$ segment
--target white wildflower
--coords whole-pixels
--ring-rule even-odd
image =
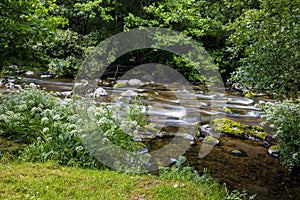
[[[100,124],[104,123],[108,120],[107,119],[106,117],[101,117],[103,118],[99,118],[101,119],[97,122]]]
[[[81,146],[79,146],[74,149],[78,152],[83,150],[84,148]]]
[[[37,107],[33,107],[30,112],[31,112],[32,116],[33,115],[38,111],[38,108]]]
[[[296,154],[295,152],[292,156],[293,159],[296,160],[298,159],[298,151]]]
[[[271,123],[270,128],[275,129],[276,127],[273,123],[272,125]]]
[[[54,116],[53,119],[54,120],[59,120],[60,118],[60,114],[59,116],[58,114]]]
[[[50,120],[46,117],[43,117],[41,120],[41,124],[47,124],[49,121]]]
[[[43,133],[45,133],[49,132],[49,128],[47,127],[46,126],[43,130]]]
[[[70,133],[70,135],[77,135],[77,130],[72,130]]]
[[[269,102],[268,103],[267,101],[266,106],[270,106],[269,107],[273,105],[273,103]]]

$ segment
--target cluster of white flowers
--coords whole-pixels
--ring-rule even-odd
[[[41,120],[41,124],[44,125],[48,124],[49,123],[49,119],[47,117],[43,117]]]
[[[31,112],[31,114],[32,116],[36,114],[37,113],[41,113],[42,112],[42,108],[38,107],[33,107],[30,112]]]

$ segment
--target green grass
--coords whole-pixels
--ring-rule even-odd
[[[0,199],[77,199],[103,199],[107,200],[112,199],[176,199],[223,199],[226,195],[226,191],[224,187],[212,187],[208,184],[199,185],[188,181],[174,181],[162,180],[145,175],[131,175],[119,172],[104,170],[95,170],[61,166],[51,163],[11,163],[0,164]]]

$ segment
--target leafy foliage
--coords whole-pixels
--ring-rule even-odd
[[[236,60],[230,59],[230,55],[227,51],[227,40],[231,32],[231,30],[227,27],[230,26],[230,22],[241,15],[244,10],[259,6],[257,0],[246,1],[242,0],[231,2],[233,1],[207,1],[183,0],[179,1],[172,0],[160,1],[144,7],[145,15],[141,17],[130,13],[125,19],[124,30],[135,27],[148,26],[152,27],[155,26],[167,28],[181,32],[189,36],[201,43],[213,58],[215,62],[224,76],[228,77],[230,72],[232,72],[237,66]],[[181,71],[189,72],[192,81],[201,80],[202,77],[195,75],[190,65],[177,57],[174,58],[178,61],[170,65]]]
[[[33,43],[42,41],[48,37],[48,35],[56,31],[57,27],[66,24],[66,20],[60,16],[56,16],[54,13],[55,11],[56,5],[53,0],[44,1],[34,0],[5,0],[0,3],[1,10],[0,13],[0,22],[2,25],[0,36],[0,48],[19,48],[29,43]]]
[[[62,101],[52,94],[41,90],[35,86],[31,86],[25,89],[21,89],[1,98],[1,104],[0,109],[2,114],[0,116],[0,135],[14,140],[28,143],[29,145],[25,150],[21,158],[28,161],[42,161],[53,160],[61,164],[76,166],[99,167],[103,165],[94,158],[90,156],[90,152],[86,149],[81,139],[83,130],[77,123],[80,118],[78,114],[74,113],[72,100],[67,100]],[[95,124],[106,138],[115,144],[125,150],[132,151],[138,151],[140,148],[140,143],[132,142],[132,137],[137,133],[138,123],[130,118],[136,116],[137,110],[133,111],[134,115],[128,115],[124,115],[124,121],[113,115],[112,107],[97,107],[91,110],[90,114],[99,122]],[[100,142],[98,147],[101,148]],[[130,112],[130,107],[127,112]],[[125,116],[128,118],[125,120]]]
[[[42,52],[49,57],[50,62],[48,65],[48,71],[53,73],[60,77],[64,76],[65,77],[74,77],[82,62],[86,53],[88,52],[88,47],[84,43],[84,37],[76,32],[69,30],[59,31],[55,34],[54,40],[48,38],[44,44],[40,45],[35,45],[35,48]]]
[[[261,1],[261,5],[260,9],[254,9],[246,11],[241,17],[232,24],[233,32],[231,36],[232,46],[229,50],[233,52],[235,57],[240,57],[241,66],[237,72],[233,75],[233,80],[244,84],[247,88],[252,88],[258,91],[267,91],[277,97],[295,98],[299,95],[300,75],[299,67],[300,53],[300,39],[300,17],[300,2],[296,0],[289,1],[285,0],[269,0],[265,1]]]
[[[299,102],[282,101],[284,102],[270,103],[260,102],[260,105],[265,112],[266,112],[263,118],[266,119],[272,129],[276,131],[273,137],[278,140],[280,147],[280,157],[284,165],[290,169],[300,166],[300,110],[300,106]]]
[[[48,62],[48,57],[40,52],[35,51],[31,46],[41,43],[49,37],[52,37],[58,28],[65,26],[67,24],[67,20],[61,16],[54,14],[57,7],[54,0],[43,1],[37,0],[2,0],[0,4],[1,9],[0,14],[1,31],[0,32],[0,52],[1,56],[0,61],[0,68],[12,65],[17,65],[22,68],[28,69],[31,68],[43,69]]]

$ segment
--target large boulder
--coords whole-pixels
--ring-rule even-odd
[[[145,85],[145,83],[138,79],[131,79],[128,81],[128,85],[132,87],[140,87]]]

